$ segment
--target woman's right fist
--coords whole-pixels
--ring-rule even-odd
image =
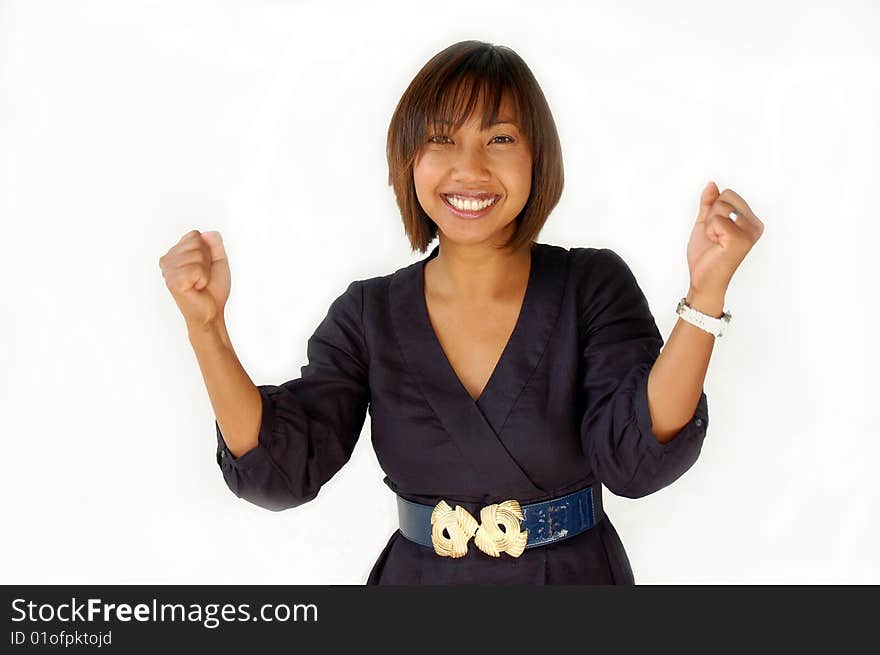
[[[158,260],[166,284],[188,325],[202,327],[223,317],[224,306],[230,294],[231,280],[227,257],[220,233],[216,231],[202,232],[193,229],[184,236]]]

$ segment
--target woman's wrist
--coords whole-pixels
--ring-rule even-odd
[[[192,343],[210,341],[215,341],[220,343],[227,348],[231,348],[231,343],[222,315],[220,318],[205,324],[198,324],[187,323],[187,329],[189,338]]]
[[[714,293],[702,293],[690,288],[686,297],[687,304],[694,309],[715,318],[719,318],[723,315],[725,298],[724,294]]]

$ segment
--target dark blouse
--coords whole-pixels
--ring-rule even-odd
[[[564,495],[598,481],[616,495],[631,498],[646,496],[673,483],[697,461],[708,426],[707,398],[702,392],[694,417],[665,445],[654,437],[647,401],[647,376],[664,343],[645,297],[626,262],[612,250],[533,243],[530,274],[522,308],[509,341],[480,397],[475,402],[457,377],[432,328],[424,296],[424,264],[439,253],[439,244],[423,259],[387,275],[352,282],[335,301],[307,344],[308,363],[301,368],[301,377],[276,385],[258,385],[263,404],[258,446],[236,459],[228,450],[216,421],[217,461],[227,485],[238,497],[276,512],[314,500],[322,486],[349,460],[369,409],[374,449],[388,487],[408,500],[434,505],[441,499],[470,508],[516,498],[523,505]],[[376,560],[366,584],[633,584],[634,578],[628,557],[608,515],[591,529],[558,542],[525,550],[519,557],[491,557],[470,544],[465,558],[443,557],[395,531]]]

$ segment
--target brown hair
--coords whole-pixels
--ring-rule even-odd
[[[437,225],[426,213],[418,201],[413,178],[414,163],[424,143],[428,126],[446,123],[457,129],[469,118],[479,98],[484,98],[481,129],[486,129],[495,121],[504,95],[509,93],[512,98],[520,128],[531,150],[533,163],[531,192],[523,210],[516,218],[517,230],[505,246],[515,250],[535,239],[561,196],[564,180],[561,146],[553,117],[540,86],[524,61],[511,48],[473,40],[453,44],[432,57],[417,74],[402,96],[393,115],[388,132],[386,152],[389,169],[388,184],[393,187],[405,230],[413,250],[425,251],[438,232]]]

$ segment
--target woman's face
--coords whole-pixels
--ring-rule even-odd
[[[479,111],[475,111],[456,133],[448,130],[433,134],[429,128],[414,167],[414,181],[417,198],[425,211],[437,225],[444,237],[454,242],[464,244],[488,243],[501,244],[516,230],[514,219],[523,209],[531,191],[532,155],[529,147],[514,120],[514,114],[509,98],[505,97],[499,112],[499,123],[484,131],[480,130]],[[483,208],[486,200],[495,200],[490,206]]]

